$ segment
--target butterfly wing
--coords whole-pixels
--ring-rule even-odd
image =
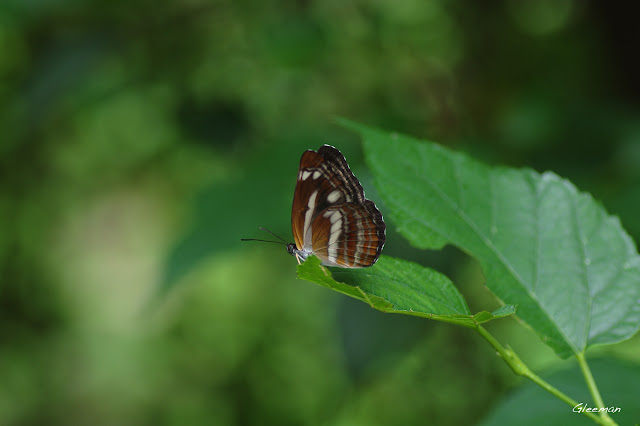
[[[371,266],[377,259],[384,245],[386,228],[380,212],[372,201],[366,199],[361,185],[350,169],[344,157],[336,148],[326,145],[317,151],[305,151],[301,159],[296,188],[294,194],[292,213],[292,228],[297,249],[306,253],[315,253],[326,265],[348,267],[360,267]]]
[[[315,151],[309,150],[302,154],[300,163],[296,186],[294,193],[292,212],[292,229],[296,246],[298,250],[303,250],[304,246],[304,240],[306,232],[310,230],[311,219],[315,213],[318,194],[317,180],[320,175],[315,173],[324,161],[323,157]],[[308,246],[309,252],[312,248]]]
[[[314,230],[312,238],[312,251],[322,260],[325,265],[349,268],[359,268],[373,265],[377,260],[382,250],[385,240],[385,226],[380,212],[372,201],[366,200],[365,204],[346,203],[330,206],[315,218],[312,226]]]

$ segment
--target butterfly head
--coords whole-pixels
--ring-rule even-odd
[[[309,256],[310,252],[298,249],[295,243],[290,243],[286,246],[289,254],[296,257],[297,260],[300,265],[302,263],[301,262],[305,261],[308,256]]]

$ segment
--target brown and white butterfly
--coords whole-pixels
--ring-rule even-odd
[[[324,265],[348,268],[359,268],[372,266],[379,257],[386,239],[386,226],[381,213],[373,202],[365,198],[364,191],[360,183],[351,171],[346,160],[339,150],[329,145],[324,145],[318,151],[308,150],[302,154],[293,200],[292,217],[292,226],[295,242],[287,245],[288,252],[297,258],[299,263],[312,254],[316,255]]]

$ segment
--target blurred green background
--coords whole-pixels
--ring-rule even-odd
[[[478,2],[445,0],[262,1],[202,0],[166,1],[3,0],[0,4],[0,220],[0,424],[35,425],[324,425],[471,424],[481,421],[519,382],[483,340],[468,330],[416,318],[386,315],[295,277],[296,261],[277,245],[239,242],[240,238],[269,238],[256,228],[262,225],[290,240],[290,205],[301,152],[327,143],[340,147],[371,197],[380,206],[356,136],[332,122],[337,116],[439,142],[491,163],[555,171],[590,192],[621,220],[636,242],[640,236],[640,64],[636,5],[564,0]],[[472,312],[499,306],[485,288],[477,265],[452,247],[432,254],[411,249],[390,224],[385,254],[411,259],[448,274],[468,299]],[[563,364],[526,329],[509,318],[489,327],[503,343],[512,345],[538,372]],[[638,362],[638,337],[622,344],[591,352]]]

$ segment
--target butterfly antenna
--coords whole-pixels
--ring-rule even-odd
[[[288,244],[287,241],[282,238],[271,231],[265,228],[261,227],[258,228],[261,229],[267,232],[268,232],[273,235],[284,243],[287,244]]]
[[[241,239],[241,241],[257,241],[273,243],[288,245],[288,243],[282,238],[268,229],[261,227],[258,228],[268,232],[273,235],[277,238],[281,240],[282,241],[274,241],[258,239]]]
[[[279,241],[274,241],[258,239],[241,239],[241,241],[256,241],[272,243],[281,244],[287,244]]]

